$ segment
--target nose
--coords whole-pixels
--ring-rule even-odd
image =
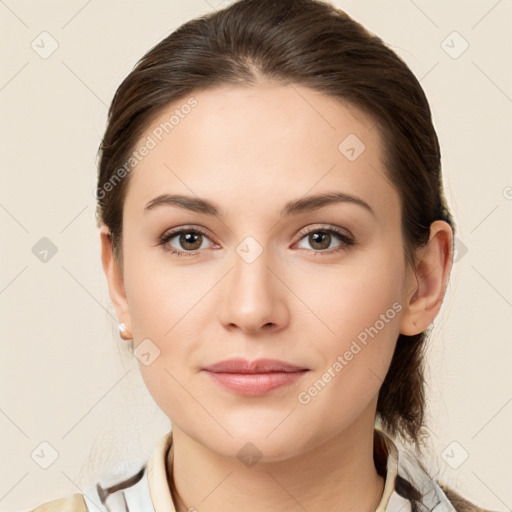
[[[235,252],[233,260],[233,267],[226,277],[222,292],[220,315],[220,320],[227,330],[239,329],[244,332],[254,334],[262,330],[266,333],[282,329],[289,322],[289,312],[286,298],[290,293],[285,283],[285,279],[280,274],[279,266],[264,251],[253,261]]]

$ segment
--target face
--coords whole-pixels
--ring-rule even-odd
[[[123,283],[126,294],[126,311],[121,315],[136,343],[150,354],[139,365],[148,390],[175,427],[213,451],[233,458],[246,442],[252,442],[267,460],[282,460],[320,444],[324,440],[373,422],[378,392],[387,371],[399,333],[410,283],[403,248],[400,199],[385,173],[380,135],[371,119],[350,105],[300,86],[265,84],[248,87],[222,87],[193,94],[193,108],[184,108],[187,98],[163,111],[139,141],[152,147],[132,171],[123,210]],[[282,361],[300,370],[248,376],[204,370],[216,363],[235,358],[250,362],[262,358]],[[165,195],[187,196],[180,206],[161,197]],[[172,129],[162,129],[177,109],[181,114],[174,118]],[[324,199],[310,200],[320,194]]]

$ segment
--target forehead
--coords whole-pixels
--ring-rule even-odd
[[[290,198],[333,189],[362,196],[379,207],[390,209],[390,204],[399,200],[385,173],[380,133],[373,119],[355,107],[340,100],[296,84],[280,85],[265,83],[255,86],[224,86],[196,92],[168,106],[159,113],[139,141],[136,149],[146,145],[151,148],[140,160],[132,173],[125,206],[129,203],[142,211],[146,202],[165,192],[187,194],[224,201],[245,197],[247,204],[264,203],[275,197],[282,197],[283,204]]]

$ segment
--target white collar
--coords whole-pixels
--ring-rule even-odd
[[[423,495],[422,504],[425,510],[440,512],[455,512],[455,510],[438,484],[414,462],[413,458],[406,453],[399,458],[398,450],[392,439],[376,424],[375,431],[384,440],[387,452],[386,476],[383,494],[375,512],[409,512],[411,508],[410,502],[398,494],[395,489],[397,474],[414,484],[417,489],[421,489]],[[172,446],[172,432],[168,432],[159,442],[147,463],[147,476],[150,496],[155,512],[175,512],[167,475],[167,459],[168,453]]]

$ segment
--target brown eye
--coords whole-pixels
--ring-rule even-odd
[[[191,232],[183,232],[178,235],[178,240],[180,245],[185,249],[192,250],[198,250],[201,246],[201,240],[203,235],[199,233]],[[199,244],[198,242],[199,239]]]
[[[328,249],[331,241],[331,234],[327,233],[320,232],[316,232],[308,235],[310,243],[315,250],[321,250]]]
[[[301,233],[302,236],[301,241],[306,239],[308,244],[309,244],[314,252],[318,252],[318,254],[331,254],[338,251],[345,250],[349,247],[355,245],[355,241],[353,237],[344,232],[334,227],[330,227],[328,228],[318,228],[307,231]],[[327,251],[330,247],[334,239],[339,239],[342,243],[337,247],[331,250]],[[303,249],[308,247],[299,247],[299,248]]]
[[[205,239],[209,240],[208,236],[201,231],[195,228],[193,229],[184,227],[184,228],[177,229],[163,235],[159,240],[159,245],[163,246],[164,249],[179,256],[182,255],[194,255],[199,250],[203,248],[202,246]],[[173,243],[169,243],[175,239],[176,239]]]

